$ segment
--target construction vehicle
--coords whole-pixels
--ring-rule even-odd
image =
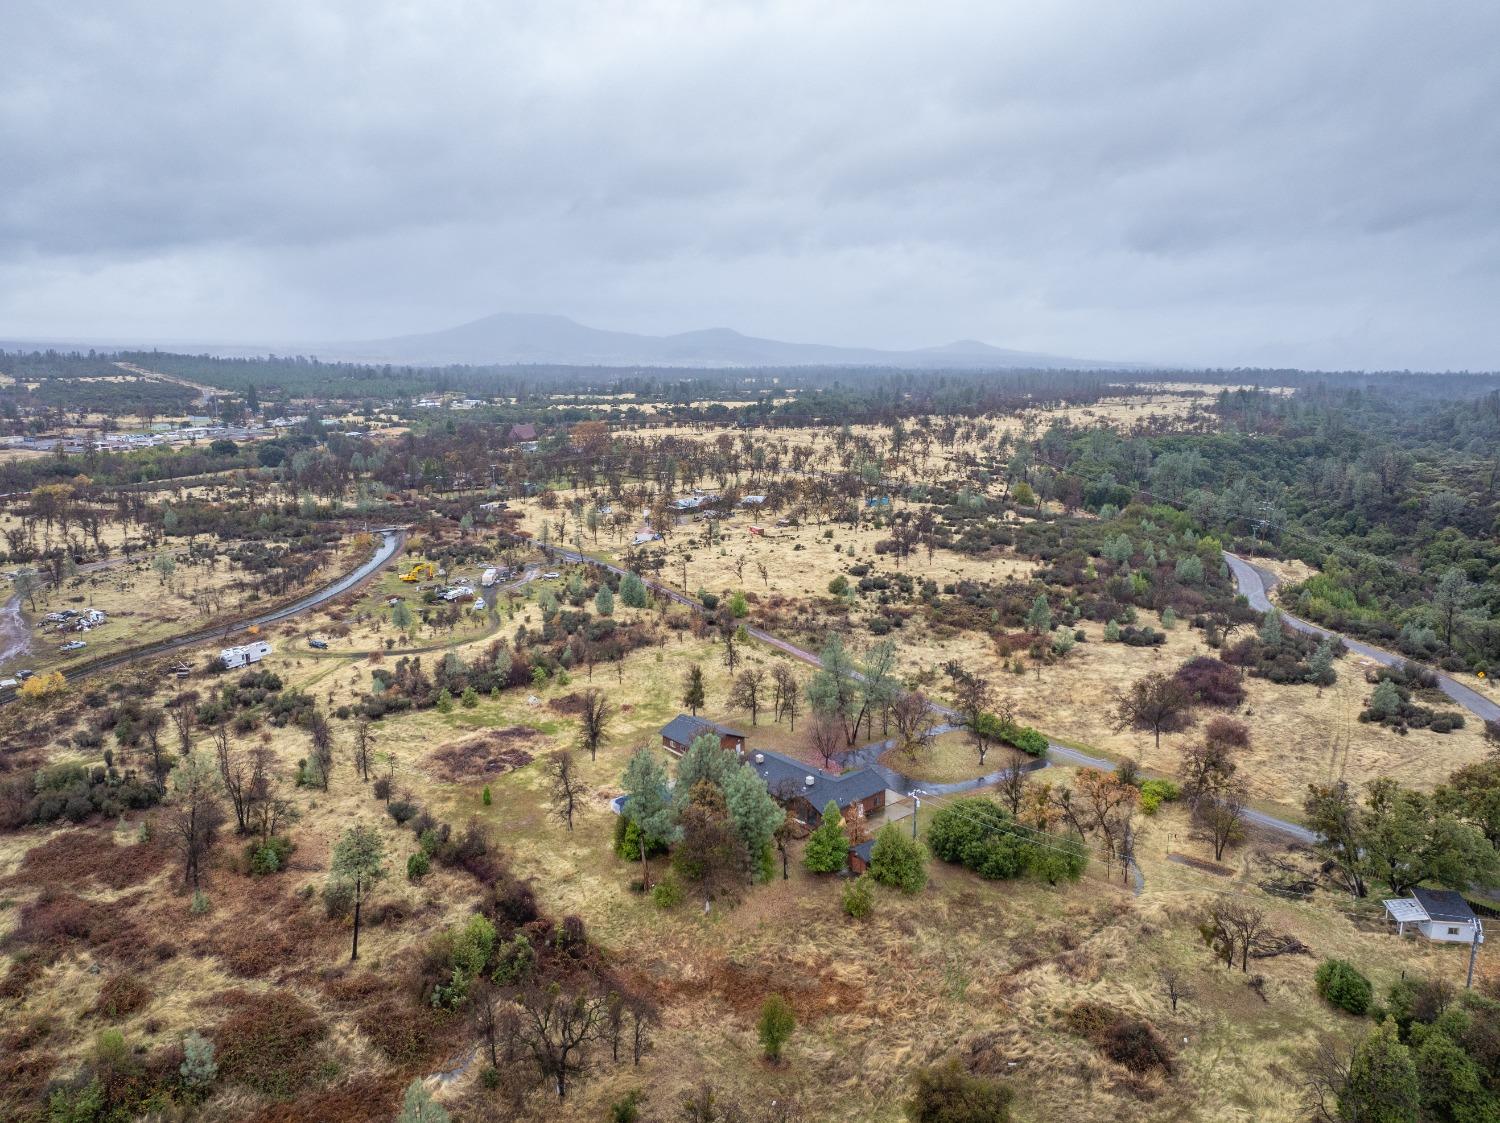
[[[437,572],[433,562],[419,562],[412,566],[409,572],[401,575],[400,580],[407,583],[416,583],[424,579],[435,579]]]

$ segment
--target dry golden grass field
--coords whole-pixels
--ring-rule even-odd
[[[679,1098],[705,1080],[755,1112],[792,1099],[808,1122],[898,1123],[913,1069],[952,1056],[1014,1088],[1017,1121],[1301,1121],[1305,1059],[1322,1038],[1352,1041],[1369,1027],[1317,999],[1311,976],[1323,956],[1349,958],[1382,990],[1406,973],[1462,981],[1468,949],[1398,939],[1382,925],[1377,901],[1355,902],[1321,884],[1305,898],[1269,895],[1270,855],[1313,875],[1317,862],[1276,836],[1252,837],[1214,863],[1210,844],[1176,804],[1142,820],[1137,856],[1145,887],[1135,894],[1117,866],[1096,860],[1078,885],[993,881],[932,861],[926,888],[911,897],[881,887],[871,917],[852,920],[840,908],[841,880],[804,872],[795,842],[789,873],[704,911],[692,900],[666,911],[632,888],[640,869],[613,856],[611,799],[634,749],[660,751],[659,729],[681,710],[682,677],[696,663],[706,674],[705,715],[743,728],[751,744],[813,761],[806,729],[732,708],[722,644],[680,626],[623,659],[453,708],[396,714],[374,724],[376,769],[442,821],[486,824],[548,918],[578,917],[612,970],[661,1006],[661,1022],[639,1067],[599,1059],[562,1104],[539,1089],[516,1115],[493,1105],[464,1020],[412,1011],[409,979],[438,934],[472,914],[480,891],[469,876],[437,866],[418,883],[404,876],[416,839],[392,820],[351,765],[352,723],[335,717],[336,763],[329,790],[283,787],[298,813],[289,868],[263,879],[245,873],[242,842],[228,829],[203,886],[210,908],[199,916],[161,833],[161,810],[0,834],[0,1073],[37,1103],[49,1076],[65,1077],[91,1058],[101,1030],[116,1029],[145,1056],[170,1047],[192,1028],[215,1034],[238,1012],[296,1008],[317,1031],[298,1046],[296,1101],[224,1083],[197,1116],[221,1121],[393,1118],[405,1081],[422,1076],[458,1119],[600,1120],[631,1088],[646,1090],[647,1119],[674,1119]],[[1059,662],[1008,670],[986,634],[930,628],[917,613],[895,634],[904,678],[943,698],[948,659],[989,676],[1016,717],[1056,738],[1169,775],[1192,731],[1162,739],[1113,728],[1112,698],[1134,679],[1206,651],[1200,633],[1179,622],[1158,649],[1105,643],[1099,626]],[[1478,730],[1401,735],[1353,720],[1369,691],[1357,660],[1342,659],[1337,685],[1323,691],[1250,679],[1239,715],[1254,732],[1240,763],[1257,805],[1295,816],[1307,782],[1387,776],[1424,788],[1485,753]],[[401,655],[473,657],[523,624],[540,629],[539,591],[563,587],[571,573],[491,596],[491,612],[466,614],[453,633],[418,625],[400,637],[385,601],[420,593],[396,576],[420,555],[417,549],[337,604],[267,630],[275,651],[263,666],[331,712],[356,704]],[[711,543],[704,522],[685,522],[671,534],[664,580],[710,591],[741,589],[813,632],[832,620],[827,584],[856,561],[895,571],[873,548],[885,531],[808,523],[750,536],[744,514],[721,522]],[[193,627],[204,590],[233,580],[223,567],[179,567],[167,585],[143,565],[96,571],[46,595],[52,605],[80,596],[111,611],[111,624],[88,635],[92,656],[115,630],[136,641]],[[335,840],[351,822],[379,828],[391,872],[373,894],[357,967],[348,965],[349,924],[326,918],[319,900]],[[553,811],[544,764],[548,753],[577,744],[577,695],[593,686],[607,693],[614,713],[596,760],[579,754],[587,796],[571,831]],[[1271,932],[1306,944],[1307,952],[1252,959],[1246,972],[1217,963],[1198,930],[1209,906],[1229,897],[1265,910]],[[1134,1074],[1067,1027],[1085,1003],[1148,1020],[1162,1037],[1169,1064]],[[920,580],[1027,580],[1037,569],[1028,558],[920,551],[900,569]],[[45,714],[37,757],[100,766],[103,749],[78,749],[85,716],[54,701],[52,710],[0,710],[0,737]],[[922,759],[885,762],[930,782],[964,779],[981,771],[965,735],[945,733]],[[139,682],[158,706],[182,688],[213,689],[205,673],[183,683],[150,666],[71,684],[69,698]],[[767,994],[785,994],[799,1020],[782,1065],[762,1061],[754,1022]],[[242,742],[268,746],[285,778],[311,750],[306,732],[264,724]],[[57,922],[61,953],[39,968],[19,933],[40,914]],[[1156,396],[1106,405],[1113,424],[1193,400]],[[1164,968],[1180,970],[1192,991],[1174,1012],[1160,980]],[[520,500],[521,527],[536,534],[559,514]],[[745,660],[765,668],[788,657],[751,642]],[[1500,980],[1490,952],[1480,954],[1480,983],[1494,993]],[[601,530],[596,555],[619,558],[625,543]],[[1069,784],[1076,770],[1052,766],[1032,782]],[[660,614],[615,603],[620,623]],[[918,830],[953,797],[924,801]],[[813,668],[787,660],[803,683]],[[855,636],[866,610],[847,614]]]
[[[549,812],[539,758],[572,740],[575,722],[556,704],[588,683],[585,677],[481,701],[475,709],[388,718],[377,731],[397,780],[445,820],[487,820],[549,914],[580,916],[610,959],[663,1003],[663,1022],[640,1069],[602,1064],[563,1105],[533,1100],[531,1119],[597,1120],[612,1100],[637,1086],[664,1109],[703,1078],[750,1105],[793,1096],[810,1120],[899,1120],[908,1069],[954,1052],[1016,1087],[1018,1120],[1301,1119],[1298,1065],[1321,1034],[1355,1035],[1360,1024],[1312,997],[1311,972],[1323,955],[1347,956],[1383,987],[1404,971],[1460,978],[1466,954],[1387,935],[1373,909],[1321,891],[1308,901],[1282,901],[1259,892],[1255,844],[1233,851],[1221,874],[1168,859],[1174,853],[1204,861],[1212,854],[1180,813],[1170,809],[1147,821],[1140,845],[1146,893],[1132,897],[1114,871],[1096,867],[1077,887],[1054,889],[1032,882],[994,883],[933,863],[929,887],[913,898],[882,890],[874,916],[860,923],[842,916],[836,883],[793,869],[791,879],[748,889],[741,904],[702,916],[690,904],[666,913],[627,889],[635,870],[607,850],[613,819],[607,808],[627,756],[676,711],[681,667],[696,660],[710,673],[710,710],[725,684],[711,645],[689,640],[633,654],[621,670],[594,673],[619,701],[619,714],[598,760],[582,764],[592,795],[571,833]],[[70,878],[85,852],[97,873],[69,886],[98,913],[122,916],[160,950],[128,971],[149,997],[113,1024],[132,1041],[156,1045],[215,1019],[206,1004],[229,992],[295,994],[330,1027],[316,1054],[336,1083],[376,1079],[384,1064],[356,1010],[341,998],[348,935],[297,892],[321,885],[332,840],[352,820],[379,824],[395,866],[414,848],[410,833],[394,827],[342,757],[329,794],[302,790],[292,867],[268,881],[253,881],[221,861],[209,877],[210,914],[193,918],[173,867],[138,839],[139,815],[111,824],[7,835],[0,842],[0,940],[47,870]],[[46,1022],[48,1053],[58,1065],[81,1062],[93,1044],[100,991],[120,970],[107,944],[50,966],[24,1000],[4,1008],[6,1028]],[[393,875],[375,895],[393,917],[365,931],[363,961],[370,972],[414,953],[469,909],[473,887],[457,875],[436,871],[416,887]],[[1246,895],[1269,912],[1274,930],[1302,939],[1314,952],[1254,961],[1249,975],[1215,964],[1195,929],[1206,903],[1222,892]],[[1084,1001],[1146,1017],[1172,1046],[1173,1072],[1134,1077],[1065,1029],[1063,1015]],[[289,681],[336,705],[368,682],[369,660],[317,658],[287,646],[267,664]],[[783,1066],[759,1062],[753,1023],[763,996],[772,990],[787,994],[800,1020]],[[489,736],[534,759],[514,770],[456,775],[442,750]],[[1183,969],[1197,993],[1172,1014],[1157,975],[1167,964]],[[287,769],[307,752],[304,734],[276,729],[269,742]],[[211,1104],[217,1119],[250,1118],[258,1101],[238,1092]],[[789,746],[796,740],[779,726],[753,729],[752,744]],[[473,1071],[442,1089],[453,1105],[478,1092]],[[1069,770],[1052,768],[1038,779],[1062,783]]]

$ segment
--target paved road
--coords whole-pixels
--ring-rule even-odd
[[[1224,556],[1232,572],[1238,591],[1244,595],[1251,607],[1263,612],[1273,607],[1269,594],[1279,580],[1275,575],[1235,555],[1226,552]],[[1293,629],[1306,634],[1340,639],[1350,651],[1386,666],[1398,666],[1407,661],[1405,657],[1370,645],[1335,632],[1290,614],[1275,605],[1281,611],[1283,620]],[[1457,704],[1481,720],[1500,720],[1500,706],[1446,673],[1435,671],[1440,690]]]
[[[316,607],[354,588],[377,571],[399,552],[406,540],[406,531],[402,529],[381,530],[382,542],[371,558],[349,573],[320,589],[294,601],[248,619],[204,629],[99,659],[67,671],[69,678],[73,679],[153,657],[207,640],[225,638],[239,631],[281,621]],[[0,695],[0,705],[15,699],[14,690]]]

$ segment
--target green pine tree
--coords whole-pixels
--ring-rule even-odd
[[[920,842],[910,836],[893,823],[887,823],[878,834],[872,849],[869,873],[877,883],[899,889],[906,893],[918,893],[925,885],[927,876],[925,870],[925,850]]]
[[[849,844],[840,810],[834,800],[829,800],[823,810],[821,823],[809,837],[804,852],[804,865],[809,871],[817,873],[834,873],[844,868],[847,863]]]
[[[1338,1095],[1338,1108],[1342,1118],[1367,1123],[1416,1123],[1419,1117],[1419,1088],[1417,1071],[1408,1048],[1400,1042],[1398,1028],[1394,1019],[1388,1017],[1380,1026],[1370,1032],[1355,1050],[1345,1085]]]

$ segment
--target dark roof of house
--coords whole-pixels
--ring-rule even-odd
[[[511,426],[509,433],[510,439],[517,441],[527,441],[536,439],[537,433],[533,423],[516,423]]]
[[[875,839],[869,839],[851,848],[852,852],[867,864],[871,861]]]
[[[1455,891],[1414,888],[1411,894],[1421,905],[1433,921],[1459,922],[1472,922],[1475,918],[1475,913],[1461,894]]]
[[[885,789],[886,781],[880,773],[869,767],[840,776],[834,776],[794,759],[775,752],[759,751],[751,755],[750,762],[773,795],[784,798],[783,793],[801,796],[820,811],[831,798],[840,809],[868,798]],[[811,777],[813,784],[806,783]]]
[[[721,735],[743,738],[745,734],[732,728],[708,719],[680,713],[662,728],[661,735],[678,744],[689,745],[694,738],[706,732],[716,732]]]

